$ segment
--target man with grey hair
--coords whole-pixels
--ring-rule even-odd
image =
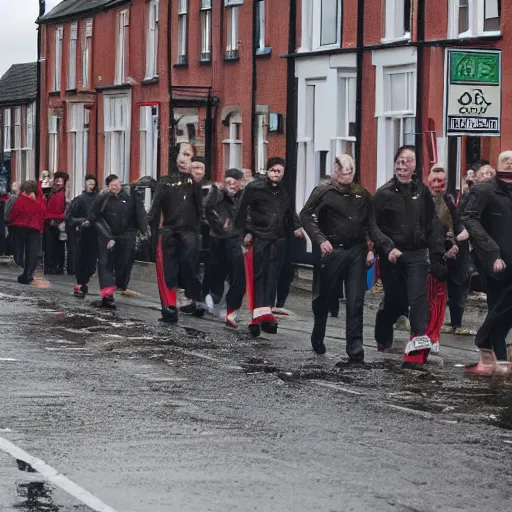
[[[506,337],[512,326],[512,238],[507,228],[512,222],[512,151],[506,151],[499,155],[497,174],[492,180],[478,185],[470,191],[468,201],[462,216],[462,220],[471,238],[471,242],[487,277],[488,299],[489,310],[486,319],[477,334],[475,342],[480,351],[480,362],[465,369],[467,373],[479,375],[496,375],[505,376],[512,374],[512,367],[507,355]]]
[[[324,354],[326,350],[324,343],[327,319],[332,299],[338,296],[338,284],[341,278],[345,279],[346,294],[346,348],[350,363],[360,363],[364,361],[363,338],[363,318],[364,298],[366,287],[366,268],[374,261],[374,253],[368,251],[367,236],[371,237],[375,244],[383,253],[388,254],[393,250],[394,246],[391,240],[381,232],[376,223],[371,195],[364,187],[354,182],[355,172],[353,159],[348,155],[340,155],[335,160],[333,172],[330,181],[315,188],[300,214],[301,223],[314,244],[320,247],[321,259],[314,279],[312,307],[314,315],[314,326],[311,338],[313,350],[318,354]]]

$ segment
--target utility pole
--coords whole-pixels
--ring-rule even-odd
[[[39,0],[39,14],[37,22],[38,23],[37,34],[37,82],[36,103],[35,114],[36,118],[35,123],[35,179],[39,179],[40,155],[40,133],[41,101],[41,69],[42,65],[41,58],[42,38],[40,18],[45,14],[46,8],[45,0]]]

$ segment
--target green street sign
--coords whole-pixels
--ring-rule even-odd
[[[500,56],[499,52],[482,52],[458,51],[452,50],[449,52],[450,58],[450,83],[454,84],[461,83],[499,85],[501,76],[500,61]]]

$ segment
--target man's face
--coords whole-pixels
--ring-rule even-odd
[[[502,161],[502,170],[510,172],[512,172],[512,158],[507,158]]]
[[[119,179],[114,179],[109,183],[108,188],[109,191],[114,194],[118,194],[121,190],[121,183]]]
[[[14,195],[18,194],[19,188],[19,184],[17,182],[13,182],[11,186],[11,193]]]
[[[400,183],[406,184],[411,182],[412,176],[415,170],[416,164],[416,160],[414,151],[408,150],[403,150],[400,154],[395,162],[395,173],[397,178]]]
[[[241,190],[242,186],[242,180],[237,180],[233,178],[230,177],[225,179],[224,183],[225,189],[228,193],[230,196],[234,196]]]
[[[494,176],[495,172],[493,168],[489,165],[484,165],[475,173],[475,177],[474,182],[479,183],[490,181]]]
[[[267,170],[267,176],[272,183],[272,184],[276,185],[280,183],[283,179],[285,170],[284,166],[280,165],[281,164],[276,164],[271,167],[271,168]]]
[[[194,154],[192,146],[190,144],[182,143],[180,146],[180,150],[176,160],[178,169],[183,173],[189,174],[191,171],[192,157],[193,159]]]
[[[90,179],[86,181],[86,187],[85,187],[87,192],[92,192],[94,189],[96,184],[95,181]]]
[[[64,187],[64,179],[62,178],[58,178],[54,180],[54,187],[60,190]]]
[[[439,195],[444,193],[446,189],[446,176],[445,172],[434,172],[429,176],[429,180],[428,185],[430,190],[433,195]]]
[[[334,167],[333,179],[338,183],[344,185],[348,185],[352,183],[354,179],[355,174],[353,168],[345,166],[339,165],[341,164],[336,160]]]
[[[474,170],[470,169],[466,172],[466,177],[465,179],[467,183],[469,183],[473,182],[475,178],[475,174]]]
[[[203,179],[205,175],[205,165],[201,162],[192,162],[190,168],[190,173],[193,179],[196,183],[200,183]]]

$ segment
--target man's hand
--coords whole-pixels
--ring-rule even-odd
[[[218,190],[223,191],[224,189],[224,183],[220,182],[216,182],[215,185],[216,186]]]
[[[468,240],[470,236],[469,233],[465,228],[456,238],[457,241],[460,242]]]
[[[366,265],[368,268],[371,267],[375,259],[375,255],[373,251],[368,251],[366,259]]]
[[[305,237],[304,232],[302,228],[300,228],[296,230],[295,229],[294,234],[295,238],[302,239]]]
[[[501,259],[497,259],[494,263],[493,267],[493,271],[496,273],[500,273],[504,271],[506,269],[506,265],[505,262]]]
[[[223,230],[227,232],[229,229],[231,225],[231,221],[228,217],[225,222],[223,226]]]
[[[444,254],[444,258],[447,259],[456,259],[459,252],[458,246],[454,245]]]
[[[89,220],[85,220],[81,225],[83,227],[88,227],[90,224]]]
[[[322,256],[325,256],[329,254],[333,251],[333,247],[329,240],[325,240],[320,246],[320,248]]]
[[[246,234],[244,238],[242,247],[242,251],[244,255],[247,254],[248,251],[250,246],[252,245],[253,239],[252,235],[249,233],[247,234]]]
[[[114,248],[115,244],[115,240],[110,240],[107,244],[107,248],[108,250],[112,250]]]
[[[388,258],[389,262],[393,263],[393,264],[397,262],[398,259],[402,256],[402,252],[399,250],[395,248],[391,250],[388,256]]]

